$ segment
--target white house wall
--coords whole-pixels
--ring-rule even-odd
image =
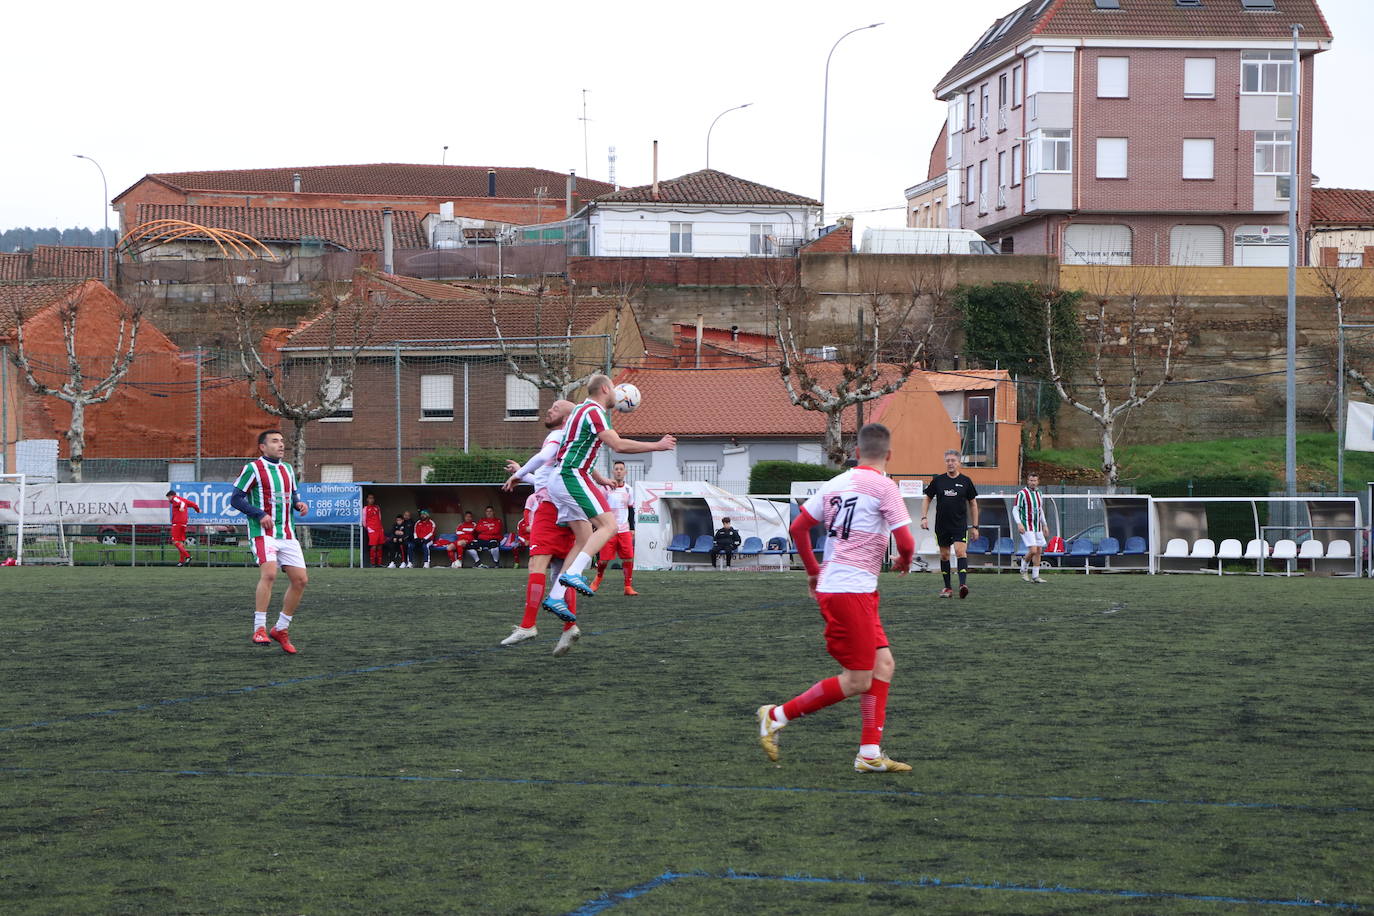
[[[599,207],[591,214],[592,252],[597,256],[648,257],[658,256],[733,257],[750,255],[750,225],[760,223],[770,225],[775,238],[809,238],[813,233],[814,217],[806,207],[782,210],[731,210],[687,209],[670,211],[658,210],[611,210]],[[683,222],[692,224],[692,249],[691,253],[670,251],[670,223]]]

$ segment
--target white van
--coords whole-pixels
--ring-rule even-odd
[[[859,249],[860,253],[885,254],[949,254],[974,255],[997,254],[997,249],[971,229],[892,227],[888,228],[869,228],[864,231]]]

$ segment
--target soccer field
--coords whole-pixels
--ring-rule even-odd
[[[851,770],[860,724],[854,699],[788,726],[779,765],[769,764],[755,741],[754,708],[785,700],[833,672],[801,574],[637,573],[638,598],[623,598],[612,570],[600,597],[582,602],[584,637],[565,659],[551,658],[557,622],[546,616],[538,640],[501,649],[523,596],[523,571],[317,569],[292,633],[300,655],[250,645],[252,569],[32,568],[0,571],[0,603],[9,618],[0,707],[0,911],[7,913],[879,913],[918,908],[929,913],[1239,913],[1374,909],[1374,625],[1366,580],[1055,575],[1042,587],[1009,575],[973,575],[969,600],[937,600],[938,576],[882,577],[884,619],[897,661],[883,749],[914,766],[912,774],[859,775]]]

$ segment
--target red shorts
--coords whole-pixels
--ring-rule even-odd
[[[617,556],[623,560],[633,560],[634,554],[634,535],[633,531],[615,533],[603,547],[599,557],[601,563],[608,563]]]
[[[874,668],[876,651],[889,645],[879,617],[879,596],[877,592],[867,593],[818,593],[821,613],[826,622],[825,635],[828,653],[846,670],[870,671]]]
[[[552,501],[542,499],[532,519],[529,556],[549,556],[565,558],[575,544],[575,535],[569,527],[557,526],[558,508]]]
[[[380,528],[366,528],[367,538],[367,542],[369,546],[382,546],[386,541],[386,537],[384,531]]]
[[[184,542],[187,538],[187,525],[172,525],[170,540],[173,542]]]

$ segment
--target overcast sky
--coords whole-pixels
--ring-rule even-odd
[[[831,45],[847,30],[880,21],[885,25],[848,36],[834,53],[830,79],[827,212],[855,214],[860,224],[903,224],[903,189],[922,180],[946,107],[932,98],[933,85],[993,20],[1018,6],[1020,0],[928,0],[772,3],[702,0],[686,5],[633,2],[544,3],[243,1],[227,5],[76,2],[13,4],[5,13],[7,38],[0,66],[7,92],[0,158],[0,227],[102,225],[100,174],[73,153],[90,155],[105,169],[111,198],[149,172],[386,162],[440,163],[480,166],[532,166],[608,178],[608,146],[616,147],[619,184],[644,184],[652,179],[651,141],[659,140],[661,179],[705,167],[707,130],[716,115],[736,104],[754,104],[721,117],[711,138],[711,167],[792,192],[819,196],[824,68]],[[1374,147],[1374,124],[1365,107],[1374,64],[1374,1],[1319,0],[1335,35],[1334,48],[1318,57],[1315,168],[1324,186],[1374,187],[1374,177],[1361,167]],[[587,90],[586,152],[584,156],[583,88]]]

